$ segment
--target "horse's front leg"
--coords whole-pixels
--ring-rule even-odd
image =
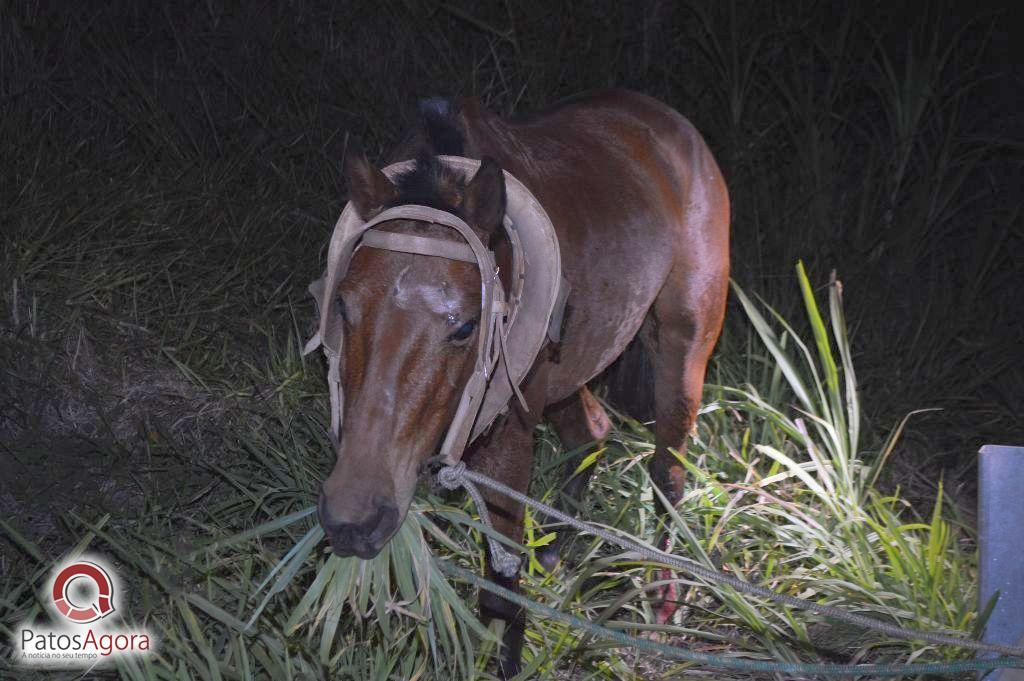
[[[486,475],[524,493],[528,491],[533,454],[533,434],[534,420],[511,413],[496,426],[487,443],[469,455],[467,463],[471,469]],[[481,590],[479,594],[480,613],[484,621],[497,617],[506,623],[503,638],[503,647],[498,669],[503,678],[511,678],[521,671],[521,654],[526,623],[526,615],[521,608],[487,591]],[[498,532],[518,543],[522,543],[524,509],[521,505],[500,494],[481,487],[493,525]],[[495,573],[488,560],[487,578],[513,591],[519,591],[519,576],[506,577]]]

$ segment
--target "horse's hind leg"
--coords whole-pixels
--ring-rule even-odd
[[[687,437],[694,425],[701,399],[707,363],[720,331],[724,314],[727,280],[724,273],[719,277],[701,279],[673,271],[653,306],[654,332],[648,340],[654,368],[655,451],[649,462],[650,476],[673,508],[684,495],[685,467],[670,448],[685,456]],[[663,589],[658,615],[659,624],[668,621],[678,606],[675,584]],[[671,578],[671,573],[665,573],[662,578]]]
[[[563,447],[567,452],[579,449],[592,442],[602,442],[612,427],[604,410],[584,385],[579,391],[563,401],[549,407],[544,415],[555,429]],[[566,481],[554,505],[561,510],[572,512],[587,486],[593,466],[576,473],[583,456],[582,452],[565,463],[564,472]],[[537,551],[537,559],[549,572],[557,565],[567,532],[558,531],[556,540]]]

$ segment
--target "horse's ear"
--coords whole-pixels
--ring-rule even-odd
[[[343,170],[349,193],[349,198],[353,203],[359,216],[364,220],[371,219],[381,212],[386,204],[395,199],[398,194],[397,188],[380,169],[370,163],[361,147],[358,143],[350,143],[343,164]]]
[[[485,156],[478,170],[465,189],[464,212],[474,226],[487,232],[492,232],[500,228],[506,207],[506,191],[504,174],[501,167],[493,158]]]

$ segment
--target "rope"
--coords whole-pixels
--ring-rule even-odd
[[[476,502],[482,523],[492,528],[481,494],[474,484],[482,485],[500,493],[519,503],[530,506],[580,531],[588,533],[627,550],[633,551],[652,561],[663,563],[679,570],[710,581],[731,586],[738,591],[768,599],[786,606],[809,611],[883,633],[893,638],[920,641],[1024,658],[1024,648],[1014,646],[980,642],[944,633],[913,630],[840,609],[776,592],[766,587],[749,583],[734,576],[725,574],[641,543],[631,538],[621,536],[601,527],[575,518],[559,510],[532,498],[486,476],[467,469],[462,462],[455,466],[448,466],[439,470],[438,479],[448,490],[463,486]],[[502,565],[506,570],[509,564],[507,558],[501,557]],[[491,543],[493,561],[495,540],[488,538]],[[1022,659],[1016,665],[1024,665]]]
[[[463,476],[467,473],[464,461],[440,469],[437,475],[438,482],[447,489],[454,490],[463,485],[472,498],[478,509],[481,522],[492,532],[496,532],[487,509],[486,504],[479,490],[471,483],[467,484]],[[489,546],[492,566],[495,572],[507,577],[515,576],[519,572],[520,559],[504,547],[489,533],[486,537]]]
[[[661,654],[665,656],[716,668],[752,672],[825,675],[836,676],[867,675],[890,677],[912,676],[926,674],[948,675],[1000,668],[1024,668],[1024,659],[1000,658],[985,660],[965,660],[946,663],[876,664],[784,663],[746,660],[703,653],[650,640],[634,637],[619,631],[613,630],[543,604],[531,601],[520,594],[482,578],[445,560],[439,560],[437,564],[449,576],[465,580],[480,588],[487,590],[521,607],[539,612],[546,618],[559,621],[597,637],[613,641],[619,645]]]

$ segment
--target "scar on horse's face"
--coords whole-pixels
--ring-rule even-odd
[[[332,313],[344,318],[344,339],[341,375],[345,406],[335,468],[323,484],[319,504],[320,520],[335,553],[370,558],[376,555],[399,528],[409,507],[423,462],[436,455],[475,364],[481,301],[480,272],[475,263],[361,247],[354,255],[347,274],[334,293]],[[365,168],[360,168],[360,177],[350,184],[357,210],[372,212],[399,197]],[[424,233],[443,238],[460,238],[448,227],[398,220],[381,225],[384,231]],[[471,181],[462,198],[470,221],[474,216]],[[386,177],[383,181],[397,190]]]

